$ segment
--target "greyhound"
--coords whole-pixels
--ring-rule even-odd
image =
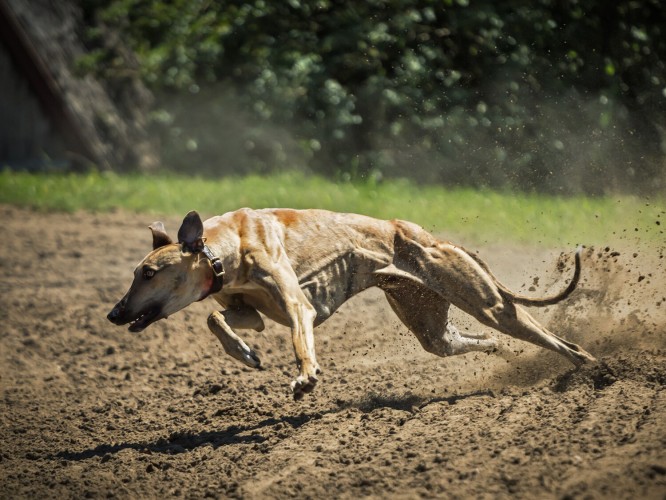
[[[151,224],[153,249],[136,267],[130,289],[107,316],[116,325],[129,325],[129,331],[136,332],[210,295],[223,307],[208,316],[208,325],[228,354],[250,367],[259,368],[261,364],[257,354],[236,334],[235,329],[264,330],[263,315],[290,328],[299,375],[291,384],[293,397],[298,400],[314,389],[321,371],[316,359],[313,329],[327,319],[349,298],[370,287],[380,287],[398,317],[415,335],[425,350],[441,357],[476,351],[494,351],[497,347],[497,341],[485,335],[471,335],[458,331],[447,319],[451,303],[495,330],[559,353],[578,366],[596,359],[579,346],[555,335],[542,326],[521,306],[546,306],[562,301],[576,288],[581,272],[580,249],[575,253],[575,269],[572,279],[563,291],[548,298],[531,298],[515,294],[499,282],[480,258],[459,246],[437,239],[418,225],[402,220],[380,220],[365,216],[318,210],[266,209],[256,210],[244,208],[202,221],[196,210],[187,214],[178,232],[177,243],[168,236],[162,222]]]

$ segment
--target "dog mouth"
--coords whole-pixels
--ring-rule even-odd
[[[154,307],[149,309],[130,322],[128,329],[131,332],[139,332],[143,330],[152,323],[162,318],[160,314],[161,311],[159,307]]]

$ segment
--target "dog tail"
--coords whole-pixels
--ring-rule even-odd
[[[533,298],[517,294],[513,292],[500,282],[492,273],[484,262],[474,254],[469,254],[490,276],[499,288],[500,293],[508,297],[515,303],[528,306],[534,306],[541,307],[555,304],[567,298],[575,289],[579,281],[581,272],[581,256],[583,247],[579,246],[576,251],[575,256],[575,267],[573,276],[570,282],[566,288],[557,294],[549,297],[541,298]]]

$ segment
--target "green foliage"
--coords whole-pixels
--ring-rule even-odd
[[[376,0],[340,3],[329,0],[294,0],[276,3],[265,0],[211,2],[207,0],[88,0],[83,3],[89,16],[122,32],[139,59],[142,77],[165,96],[163,105],[171,121],[163,139],[169,163],[185,169],[195,162],[208,172],[260,172],[306,164],[319,173],[340,178],[407,177],[423,182],[499,187],[567,193],[584,192],[596,194],[629,186],[657,190],[665,180],[661,132],[666,126],[666,11],[659,0],[604,2],[589,0],[492,1]],[[248,123],[270,124],[269,130],[288,131],[293,142],[266,132],[264,127],[224,128],[231,147],[244,144],[237,156],[219,155],[219,124],[230,107]],[[103,71],[119,61],[95,55],[85,62]],[[223,85],[228,99],[220,99],[219,85]]]
[[[119,209],[163,215],[182,215],[194,208],[207,217],[246,206],[255,208],[270,207],[316,208],[365,214],[385,219],[398,218],[414,221],[435,232],[464,243],[514,242],[571,247],[579,243],[602,245],[614,244],[620,240],[664,243],[663,226],[655,224],[663,221],[666,214],[666,199],[658,199],[649,204],[632,197],[600,198],[539,196],[530,194],[517,195],[463,188],[421,187],[404,180],[377,183],[372,181],[335,183],[320,177],[291,173],[267,176],[249,176],[214,180],[179,176],[118,175],[110,173],[36,175],[6,171],[0,173],[0,202],[47,211],[106,211]]]

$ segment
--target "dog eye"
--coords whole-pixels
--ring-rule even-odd
[[[148,280],[152,278],[155,274],[155,270],[154,270],[150,268],[147,268],[143,270],[143,278],[146,280]]]

